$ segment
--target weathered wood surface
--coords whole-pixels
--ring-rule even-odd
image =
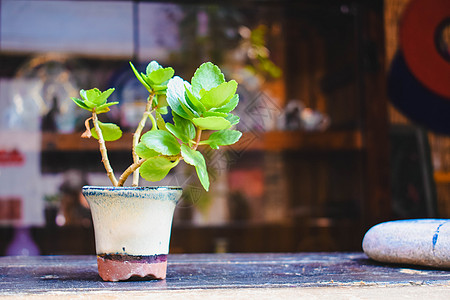
[[[426,289],[415,290],[429,293],[434,291],[445,296],[450,294],[450,270],[444,270],[398,265],[381,264],[368,259],[363,253],[299,253],[297,254],[201,254],[169,255],[168,275],[166,280],[156,281],[103,282],[98,275],[95,256],[49,256],[27,257],[0,257],[0,297],[6,298],[20,296],[30,299],[55,295],[124,295],[116,292],[128,292],[132,295],[153,292],[160,294],[165,291],[168,297],[171,293],[180,294],[182,290],[189,295],[196,291],[208,295],[207,289],[214,293],[220,290],[221,295],[227,294],[226,290],[232,289],[245,294],[256,295],[263,290],[268,292],[264,295],[295,295],[294,291],[302,291],[310,295],[316,291],[332,292],[334,287],[339,294],[345,290],[375,288],[385,289],[390,287],[401,288],[407,293],[407,288],[422,286]],[[376,295],[375,290],[370,289]],[[430,291],[430,287],[435,287]]]

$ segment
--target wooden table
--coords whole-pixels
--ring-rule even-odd
[[[0,257],[0,298],[11,299],[130,299],[134,298],[171,299],[177,298],[190,299],[297,299],[301,298],[310,299],[347,299],[352,297],[361,298],[389,298],[410,296],[416,299],[423,297],[431,299],[450,299],[450,271],[416,267],[381,264],[368,259],[363,253],[299,253],[295,254],[201,254],[169,255],[168,275],[166,280],[153,281],[104,282],[97,276],[96,256],[47,256],[25,257]]]

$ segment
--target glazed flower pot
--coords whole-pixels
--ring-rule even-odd
[[[106,281],[118,281],[138,277],[153,279],[162,279],[166,278],[167,260],[173,215],[175,207],[182,193],[182,189],[178,187],[106,187],[86,186],[81,190],[90,205],[94,227],[98,269],[100,277]]]

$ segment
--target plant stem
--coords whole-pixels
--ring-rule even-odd
[[[151,92],[147,100],[146,108],[144,113],[133,136],[132,152],[133,160],[133,164],[137,164],[139,161],[139,157],[136,152],[136,148],[139,142],[142,131],[145,126],[146,121],[149,116],[151,116],[152,128],[156,127],[156,122],[151,114],[152,109],[152,105],[155,93]],[[132,186],[139,186],[139,165],[133,172],[133,181]],[[124,182],[130,174],[124,174],[120,177],[126,175]]]
[[[151,112],[148,115],[149,119],[150,118],[152,125],[151,131],[152,130],[156,130],[158,129],[157,126],[156,120]]]
[[[107,175],[111,181],[113,185],[114,186],[118,186],[118,182],[114,175],[114,173],[109,161],[106,147],[102,132],[99,126],[98,121],[98,117],[94,110],[92,115],[93,125],[94,123],[94,128],[97,134],[100,151],[102,157],[102,161],[104,165]]]
[[[202,129],[198,127],[197,126],[196,138],[194,146],[192,149],[195,150],[198,148],[200,142],[202,131]]]
[[[126,180],[129,176],[131,174],[137,170],[138,170],[141,165],[147,160],[145,159],[141,159],[131,165],[124,171],[120,177],[118,182],[118,186],[123,186]]]

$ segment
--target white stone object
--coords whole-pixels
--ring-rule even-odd
[[[391,263],[410,264],[435,267],[444,268],[450,268],[450,219],[412,219],[410,220],[401,220],[381,223],[371,228],[365,235],[363,241],[363,250],[369,257],[377,261]]]

